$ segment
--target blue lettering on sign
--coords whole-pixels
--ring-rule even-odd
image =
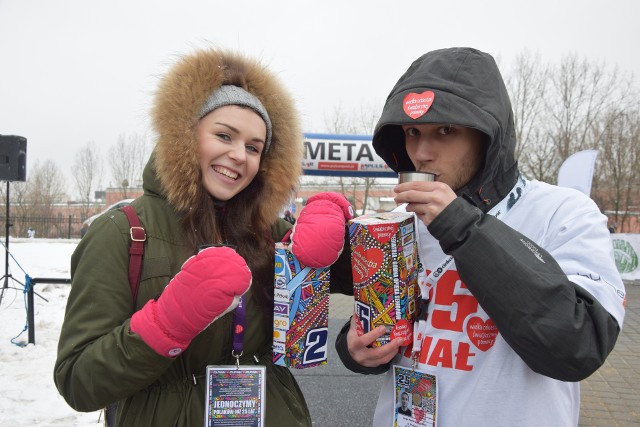
[[[305,175],[334,176],[383,177],[392,177],[397,178],[397,174],[389,168],[381,157],[376,154],[372,144],[372,137],[368,135],[347,135],[304,133],[304,146],[305,152],[302,164]],[[348,167],[344,168],[339,163],[348,163]],[[353,163],[357,163],[355,169]]]
[[[362,166],[361,164],[361,169],[385,169],[387,168],[383,165],[377,164],[363,164]]]
[[[370,147],[368,144],[361,144],[354,158],[354,149],[357,144],[352,142],[333,142],[317,141],[314,148],[310,141],[305,141],[306,159],[340,161],[359,161],[366,160],[372,162],[374,161],[374,157]],[[345,158],[342,157],[343,148],[346,149]]]

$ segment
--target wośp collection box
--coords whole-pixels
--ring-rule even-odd
[[[418,257],[414,217],[412,213],[396,212],[386,212],[363,215],[351,220],[349,224],[350,243],[352,255],[352,269],[354,284],[354,295],[355,311],[362,329],[365,333],[382,324],[387,328],[387,333],[376,341],[372,346],[380,346],[397,337],[404,338],[406,344],[410,344],[413,320],[416,314],[416,304]]]
[[[275,364],[295,368],[307,368],[327,363],[329,296],[330,268],[311,268],[301,264],[285,243],[276,243],[274,286],[274,321],[273,360]]]

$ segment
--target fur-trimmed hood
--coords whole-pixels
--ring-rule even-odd
[[[176,211],[183,212],[195,205],[197,197],[203,197],[201,171],[198,163],[195,130],[201,107],[210,94],[225,83],[240,86],[258,98],[265,107],[272,122],[272,137],[270,149],[263,156],[258,174],[264,184],[258,215],[263,223],[273,223],[284,205],[289,201],[299,182],[303,152],[303,134],[300,127],[298,114],[292,98],[276,76],[257,61],[231,51],[210,48],[181,57],[162,79],[156,93],[152,111],[152,124],[156,140],[155,148],[144,175],[145,188],[159,186],[150,190],[162,194]],[[155,175],[157,183],[149,182],[149,174]]]

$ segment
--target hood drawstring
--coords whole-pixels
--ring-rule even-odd
[[[492,199],[483,197],[482,193],[483,191],[484,186],[482,186],[478,189],[477,194],[478,196],[484,205],[488,205],[487,206],[491,204],[491,200]]]

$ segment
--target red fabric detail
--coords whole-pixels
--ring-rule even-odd
[[[293,230],[294,229],[289,229],[286,233],[281,240],[281,242],[288,242],[290,241],[290,237]]]
[[[129,252],[130,256],[129,276],[129,280],[132,296],[134,311],[136,305],[138,290],[142,267],[142,263],[144,251],[144,243],[146,240],[146,233],[133,206],[128,205],[121,208],[127,217],[130,225],[130,234],[132,239]]]

